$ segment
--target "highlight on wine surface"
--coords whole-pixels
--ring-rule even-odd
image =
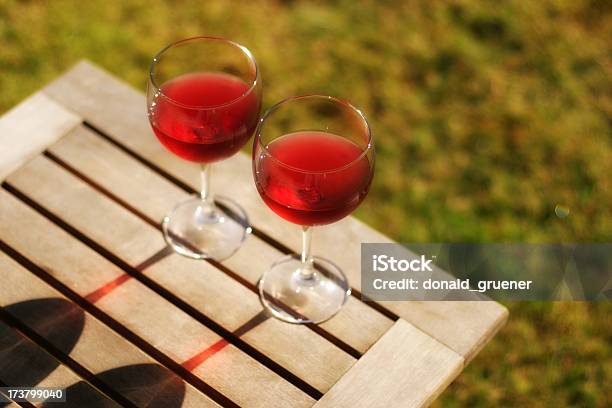
[[[227,197],[213,197],[210,190],[211,164],[230,157],[241,149],[253,134],[258,121],[261,108],[261,81],[258,67],[254,58],[247,48],[230,40],[213,37],[195,37],[174,43],[161,50],[153,59],[150,69],[147,91],[147,114],[154,133],[163,146],[180,158],[201,165],[201,191],[199,195],[178,204],[164,219],[162,225],[165,239],[178,253],[193,258],[222,260],[232,255],[241,245],[250,230],[247,214],[235,201]]]
[[[160,95],[151,113],[153,130],[161,143],[169,150],[181,158],[198,163],[211,163],[229,157],[237,152],[251,136],[257,122],[260,107],[257,93],[249,92],[250,86],[241,78],[230,74],[211,72],[199,72],[184,74],[161,84]]]
[[[371,161],[358,145],[344,137],[321,131],[301,131],[282,136],[272,141],[267,147],[269,158],[261,157],[257,185],[263,199],[270,208],[280,216],[293,223],[310,226],[327,224],[339,220],[352,212],[367,194],[371,179]]]
[[[257,190],[268,207],[282,218],[302,227],[303,240],[302,253],[285,257],[277,262],[259,280],[259,292],[262,303],[272,314],[282,320],[293,323],[319,323],[330,318],[341,309],[350,293],[350,287],[344,274],[332,261],[312,255],[310,249],[312,226],[334,223],[350,214],[366,197],[373,178],[375,152],[370,128],[363,113],[346,102],[332,97],[320,95],[307,95],[287,99],[274,106],[265,113],[255,135],[253,153],[253,171]]]

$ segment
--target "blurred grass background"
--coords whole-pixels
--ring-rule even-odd
[[[408,242],[495,241],[551,242],[566,241],[609,241],[612,236],[612,82],[612,2],[604,0],[490,1],[218,1],[21,1],[0,0],[0,112],[3,112],[84,57],[91,60],[143,90],[150,57],[164,45],[177,39],[202,34],[225,36],[247,45],[259,61],[264,85],[264,108],[289,95],[316,91],[346,98],[365,111],[374,129],[378,151],[377,172],[372,191],[356,215],[397,240]],[[510,322],[434,405],[451,407],[528,406],[611,406],[612,364],[612,308],[609,303],[510,303]]]

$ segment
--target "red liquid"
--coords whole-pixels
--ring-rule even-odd
[[[258,88],[245,95],[249,90],[249,85],[237,77],[228,74],[203,72],[183,75],[161,85],[162,96],[154,99],[155,105],[150,107],[150,121],[156,135],[162,144],[169,150],[185,160],[201,163],[209,163],[229,157],[238,151],[252,135],[257,123],[260,107],[260,94]]]
[[[362,156],[363,150],[347,139],[330,133],[309,131],[288,134],[276,139],[268,145],[269,155],[260,147],[255,153],[255,177],[258,190],[266,204],[277,214],[288,221],[302,225],[319,225],[331,223],[340,219],[351,213],[366,196],[372,179],[373,169],[367,155]]]

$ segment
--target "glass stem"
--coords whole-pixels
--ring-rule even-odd
[[[313,260],[311,250],[312,228],[309,226],[302,226],[302,245],[301,260],[302,266],[300,270],[300,274],[303,279],[312,279],[314,274]]]
[[[212,206],[213,204],[212,196],[210,192],[211,164],[202,163],[201,166],[200,176],[201,180],[201,185],[200,196],[202,201],[207,205]]]

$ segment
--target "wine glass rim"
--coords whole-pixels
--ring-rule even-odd
[[[210,36],[195,36],[173,42],[159,50],[152,59],[149,69],[149,83],[153,86],[155,93],[176,105],[185,108],[197,110],[206,110],[215,109],[233,104],[251,94],[259,82],[259,68],[257,62],[249,49],[241,44],[231,40],[222,37]],[[217,41],[223,42],[233,46],[240,50],[254,66],[255,70],[253,78],[250,84],[249,89],[239,96],[229,101],[218,104],[210,105],[190,105],[179,102],[165,94],[158,85],[155,79],[155,68],[160,59],[165,52],[179,45],[196,40]]]
[[[320,94],[305,94],[286,98],[275,104],[266,111],[261,117],[255,134],[255,138],[263,148],[267,155],[283,166],[292,170],[303,173],[316,174],[321,174],[337,172],[347,169],[362,159],[373,147],[373,139],[371,129],[368,121],[362,111],[347,101],[336,97]],[[364,123],[367,133],[367,145],[362,150],[360,155],[348,163],[338,167],[326,170],[306,170],[287,164],[274,155],[269,149],[267,144],[263,143],[261,139],[262,127],[268,117],[279,108],[286,103],[297,100],[312,98],[324,98],[344,106],[348,108],[359,116]]]

